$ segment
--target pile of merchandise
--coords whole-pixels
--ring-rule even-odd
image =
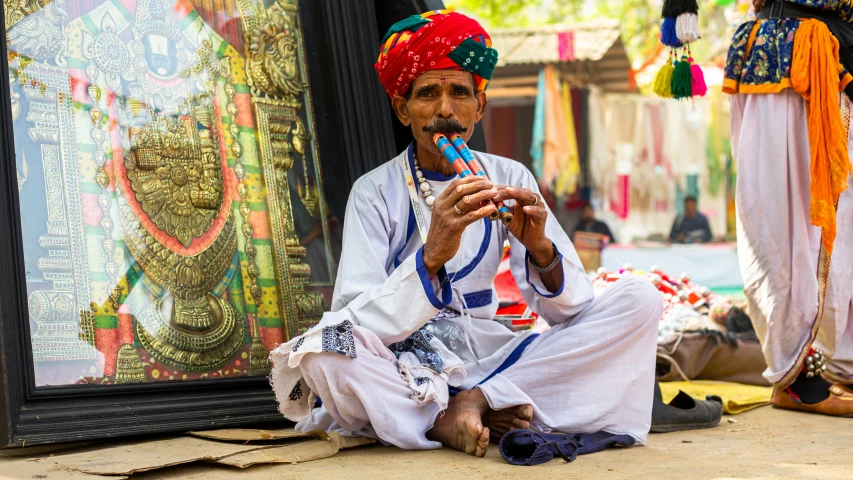
[[[659,329],[658,343],[666,343],[681,331],[701,329],[720,329],[726,325],[727,316],[732,306],[729,299],[715,294],[708,288],[692,283],[689,273],[683,273],[677,278],[666,273],[654,265],[648,272],[636,270],[630,265],[626,265],[617,272],[609,272],[605,269],[600,269],[592,282],[597,294],[624,276],[629,275],[645,276],[662,294],[663,312]]]

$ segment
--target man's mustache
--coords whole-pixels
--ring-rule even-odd
[[[463,133],[467,131],[467,128],[463,127],[459,122],[453,119],[436,119],[434,122],[427,126],[423,127],[423,131],[433,135],[440,133],[448,136],[454,133]]]

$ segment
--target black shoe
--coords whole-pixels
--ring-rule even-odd
[[[722,400],[718,397],[709,395],[706,397],[707,401],[697,401],[682,391],[667,405],[663,403],[660,387],[656,380],[652,417],[651,433],[662,433],[715,427],[719,423],[723,413]]]

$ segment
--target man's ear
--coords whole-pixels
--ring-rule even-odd
[[[393,109],[399,120],[403,125],[407,127],[411,125],[411,118],[408,110],[407,105],[408,100],[404,97],[400,95],[395,95],[392,99],[392,105]]]
[[[486,107],[488,103],[488,99],[485,91],[478,91],[475,96],[476,96],[478,103],[478,108],[476,114],[476,118],[475,123],[480,121],[484,115]]]

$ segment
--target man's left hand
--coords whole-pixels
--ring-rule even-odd
[[[536,264],[542,266],[550,264],[554,258],[552,243],[545,235],[545,227],[548,214],[541,196],[529,189],[509,186],[496,186],[498,192],[493,200],[498,201],[514,200],[514,205],[509,207],[514,217],[513,221],[507,227],[510,233],[518,239],[525,247]]]

